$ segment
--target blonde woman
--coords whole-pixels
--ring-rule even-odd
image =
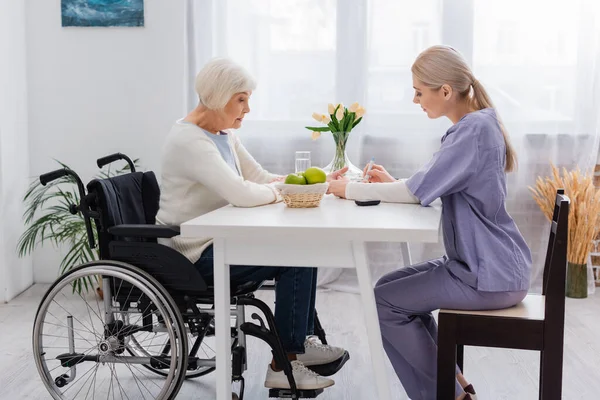
[[[444,243],[447,255],[442,258],[400,269],[381,278],[374,289],[385,350],[411,400],[436,399],[437,326],[430,312],[440,308],[473,310],[503,308],[515,305],[524,298],[529,287],[531,260],[530,251],[515,223],[506,210],[506,174],[516,167],[516,156],[503,126],[484,87],[475,77],[461,54],[449,46],[433,46],[420,54],[412,66],[413,84],[415,90],[414,103],[420,105],[429,118],[447,117],[453,124],[441,139],[441,146],[429,162],[409,179],[396,180],[381,166],[377,165],[369,172],[369,183],[351,183],[341,179],[330,183],[330,193],[350,199],[422,204],[426,206],[436,199],[441,198]],[[456,399],[474,399],[475,391],[457,368]]]
[[[166,139],[162,155],[161,193],[157,223],[179,225],[183,222],[230,204],[240,207],[255,207],[279,201],[278,193],[270,184],[282,178],[264,170],[249,153],[231,130],[241,127],[244,117],[250,112],[249,101],[256,84],[254,80],[242,67],[227,59],[215,59],[204,66],[197,76],[195,86],[199,99],[199,105],[185,117],[175,123]],[[333,385],[334,381],[316,374],[306,367],[327,364],[337,360],[344,355],[344,349],[319,343],[313,340],[315,298],[317,268],[244,266],[230,266],[230,278],[233,284],[241,285],[247,282],[276,279],[275,325],[291,363],[296,384],[299,389],[320,389]],[[175,237],[163,243],[179,251],[192,262],[209,285],[214,281],[212,238],[194,239]],[[281,368],[273,361],[267,368],[265,386],[271,388],[290,388],[287,379]],[[341,170],[328,175],[329,180],[339,177],[346,170]]]

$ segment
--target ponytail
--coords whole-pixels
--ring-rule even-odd
[[[516,170],[517,166],[517,160],[516,153],[511,143],[507,132],[487,92],[481,83],[475,78],[472,84],[473,91],[473,95],[470,100],[474,109],[479,110],[486,108],[494,108],[504,139],[506,151],[506,159],[505,172],[511,172]]]

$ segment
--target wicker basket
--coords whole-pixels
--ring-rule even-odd
[[[307,208],[318,207],[324,195],[327,191],[328,186],[327,182],[322,184],[304,185],[278,184],[275,186],[279,191],[285,204],[289,207],[294,208]]]

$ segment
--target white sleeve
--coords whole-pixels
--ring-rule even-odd
[[[369,183],[351,182],[347,184],[345,195],[347,199],[364,201],[371,200],[381,200],[382,202],[399,203],[404,203],[419,204],[419,199],[414,196],[407,187],[405,178],[395,182],[387,183]]]
[[[233,136],[234,149],[240,162],[241,172],[244,178],[252,182],[264,184],[264,183],[268,183],[279,177],[279,175],[271,174],[262,167],[245,148],[237,136]]]
[[[278,193],[271,185],[259,184],[246,180],[234,172],[225,161],[215,146],[207,146],[199,141],[192,141],[179,149],[180,153],[179,161],[188,178],[203,185],[223,198],[231,204],[238,207],[253,207],[273,203],[280,199]],[[185,162],[188,160],[197,160],[194,162]]]

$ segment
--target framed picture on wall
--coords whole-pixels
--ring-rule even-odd
[[[140,27],[144,26],[144,0],[61,0],[61,7],[62,27],[69,27],[74,26],[79,27]]]

